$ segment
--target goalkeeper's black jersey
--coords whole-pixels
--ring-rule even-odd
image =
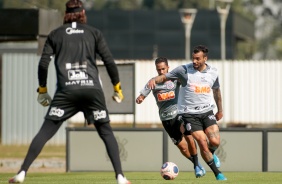
[[[54,30],[48,35],[39,64],[38,72],[39,84],[41,86],[46,86],[48,69],[49,64],[53,56],[55,56],[55,65],[57,76],[57,90],[69,90],[87,88],[101,88],[96,60],[96,53],[100,56],[105,65],[114,86],[119,80],[118,70],[111,53],[101,32],[95,28],[84,24],[74,23],[65,24]]]

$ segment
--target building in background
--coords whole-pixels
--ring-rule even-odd
[[[174,10],[168,11],[151,11],[137,10],[133,11],[111,10],[95,11],[91,10],[87,12],[88,18],[88,24],[97,27],[102,30],[106,38],[110,48],[113,54],[116,59],[151,59],[157,56],[165,56],[172,59],[181,59],[185,58],[185,31],[178,11]],[[216,10],[198,10],[193,26],[191,34],[191,49],[195,46],[201,44],[207,45],[210,50],[209,59],[220,59],[221,55],[220,42],[220,21],[219,16]],[[254,23],[233,12],[230,12],[226,25],[226,59],[234,59],[236,52],[236,44],[239,42],[254,40]]]
[[[169,11],[137,10],[132,11],[118,10],[107,10],[99,11],[89,10],[87,13],[88,24],[100,28],[106,38],[110,48],[113,54],[116,59],[152,59],[158,56],[164,56],[171,59],[185,59],[185,31],[178,11],[174,10]],[[2,9],[0,13],[0,21],[5,23],[0,31],[0,42],[23,41],[37,41],[39,46],[38,54],[40,54],[46,37],[50,31],[62,23],[62,19],[60,13],[55,10],[29,9]],[[220,42],[220,23],[219,16],[216,10],[198,10],[191,33],[191,49],[195,46],[201,44],[207,45],[210,49],[209,59],[220,59],[221,55]],[[254,23],[231,11],[226,22],[226,59],[235,59],[236,51],[236,44],[239,42],[254,40]]]

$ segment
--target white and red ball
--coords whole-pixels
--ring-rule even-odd
[[[160,172],[162,177],[166,180],[171,180],[175,179],[178,175],[179,171],[178,167],[175,163],[171,162],[165,162],[162,166],[161,170]]]

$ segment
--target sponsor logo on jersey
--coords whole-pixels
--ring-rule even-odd
[[[161,116],[164,118],[168,117],[172,117],[173,115],[177,114],[177,110],[176,110],[169,112],[165,112],[161,113]]]
[[[210,104],[206,104],[208,105],[201,106],[197,106],[193,109],[198,110],[204,109],[210,107]]]
[[[75,80],[88,79],[88,73],[87,75],[86,70],[68,70],[68,79],[71,80]]]
[[[164,101],[172,99],[176,98],[175,97],[175,92],[174,91],[170,91],[168,92],[162,93],[158,93],[157,95],[158,101]]]
[[[76,85],[85,86],[94,86],[94,84],[93,80],[78,80],[74,81],[71,81],[65,82],[65,85],[68,86]]]
[[[102,111],[96,110],[98,111],[93,111],[94,119],[95,120],[103,119],[107,117],[107,114],[105,110],[100,110]]]
[[[62,117],[64,114],[64,110],[62,109],[60,109],[56,107],[52,107],[49,112],[50,117],[51,116],[55,116]]]
[[[195,88],[194,87],[194,92],[198,94],[210,93],[211,89],[209,86],[194,86]]]
[[[66,68],[67,70],[74,69],[86,69],[87,67],[87,61],[81,61],[83,62],[68,63],[66,63]]]
[[[66,33],[70,35],[75,34],[83,34],[84,32],[84,30],[75,29],[70,27],[66,28]]]

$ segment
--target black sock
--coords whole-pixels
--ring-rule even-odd
[[[200,165],[199,164],[198,162],[198,158],[197,154],[195,155],[191,155],[193,159],[194,167],[195,170],[196,166]]]
[[[211,161],[207,162],[208,166],[210,167],[216,177],[219,173],[221,173],[216,166],[213,159]]]
[[[212,154],[214,154],[215,150],[214,150],[210,148],[209,149]]]

